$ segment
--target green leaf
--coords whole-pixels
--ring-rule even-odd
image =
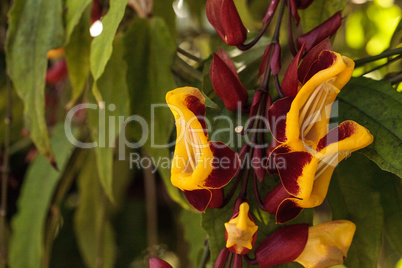
[[[348,0],[315,0],[307,9],[303,10],[298,10],[301,18],[301,23],[304,34],[317,26],[326,20],[337,12],[343,10]]]
[[[103,262],[103,267],[113,267],[115,259],[116,246],[114,240],[114,234],[110,223],[106,216],[106,200],[99,181],[96,163],[92,154],[87,157],[86,162],[78,177],[79,200],[79,204],[74,217],[74,224],[75,232],[79,248],[85,262],[88,267],[99,267],[97,264],[98,251],[102,250]],[[99,250],[99,244],[103,246]]]
[[[180,220],[182,227],[184,231],[184,237],[189,245],[189,252],[188,256],[190,260],[193,267],[198,267],[201,255],[204,248],[204,242],[206,238],[206,233],[201,227],[202,213],[195,213],[191,211],[185,210],[181,210],[180,216]]]
[[[98,36],[94,38],[91,44],[90,59],[90,69],[95,81],[92,90],[95,97],[98,102],[102,102],[102,96],[97,85],[97,81],[105,70],[106,65],[110,58],[112,54],[113,48],[113,41],[115,37],[116,32],[121,21],[124,15],[125,10],[128,0],[111,0],[109,10],[102,20],[103,28],[102,33]]]
[[[47,70],[47,52],[51,49],[59,47],[63,44],[64,38],[64,31],[62,17],[62,0],[49,1],[41,0],[16,0],[10,12],[9,20],[10,20],[7,37],[6,46],[6,57],[8,72],[12,80],[17,93],[24,103],[24,114],[25,124],[29,132],[31,138],[40,152],[44,155],[51,161],[53,161],[53,154],[50,144],[46,125],[44,95],[46,68]]]
[[[82,21],[87,15],[88,20],[90,15],[84,12],[88,7],[89,11],[91,9],[90,4],[93,0],[66,0],[65,3],[66,12],[65,14],[66,36],[65,42],[68,43],[71,35],[73,32],[76,26],[80,21],[80,17]],[[89,26],[86,30],[88,34],[89,32]]]
[[[90,14],[92,8],[88,7],[77,26],[75,27],[70,39],[68,43],[65,47],[65,56],[67,64],[69,76],[71,83],[72,89],[72,94],[70,102],[67,104],[67,108],[71,108],[74,104],[83,91],[88,78],[90,66],[89,67],[90,44],[92,39],[89,32],[90,22]]]
[[[356,224],[357,229],[345,263],[346,267],[362,267],[373,268],[377,267],[377,262],[382,242],[383,220],[384,213],[380,201],[381,196],[379,190],[376,186],[376,180],[381,181],[384,177],[384,173],[373,163],[359,153],[354,153],[351,157],[341,162],[334,172],[328,193],[328,199],[333,215],[333,219],[346,219],[351,221]]]
[[[349,120],[353,120],[357,122],[370,130],[374,137],[373,143],[369,146],[361,151],[382,169],[393,173],[402,178],[402,168],[400,164],[402,160],[402,125],[400,124],[402,113],[402,95],[395,90],[389,83],[377,81],[365,78],[352,78],[350,82],[344,87],[338,96],[339,102],[339,113],[340,121]]]
[[[55,150],[55,155],[60,171],[56,171],[46,159],[43,155],[39,155],[31,165],[25,177],[21,192],[17,203],[18,213],[13,217],[12,224],[13,233],[11,239],[9,261],[11,267],[21,268],[30,267],[43,267],[41,262],[43,253],[44,241],[43,242],[45,223],[49,208],[54,191],[66,165],[73,148],[73,144],[68,141],[64,131],[63,125],[57,125],[53,130],[53,136],[51,140],[51,144]],[[21,255],[23,251],[23,258]]]
[[[98,108],[88,110],[89,122],[91,129],[91,133],[92,139],[98,144],[95,148],[98,171],[100,182],[108,198],[113,201],[113,154],[116,138],[119,134],[121,126],[120,115],[126,119],[128,115],[128,90],[126,80],[127,66],[123,59],[123,51],[121,39],[116,39],[114,43],[115,48],[107,65],[105,71],[99,80],[99,89],[104,99],[104,109]]]
[[[136,123],[130,128],[130,132],[133,138],[138,142],[146,140],[140,144],[158,165],[158,170],[162,177],[170,196],[177,202],[188,209],[189,205],[179,190],[173,186],[170,181],[170,166],[160,164],[169,162],[171,158],[169,148],[166,146],[169,142],[173,126],[173,117],[165,102],[165,96],[168,91],[173,90],[176,86],[171,71],[171,67],[176,51],[175,43],[170,34],[163,20],[159,18],[147,19],[136,18],[127,30],[124,36],[124,42],[126,50],[124,57],[128,65],[127,80],[129,89],[131,113],[143,119],[147,123],[140,126]],[[158,148],[158,145],[163,147]]]

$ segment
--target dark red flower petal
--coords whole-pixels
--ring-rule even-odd
[[[152,268],[173,268],[170,264],[165,261],[158,258],[149,258],[149,267]]]
[[[210,148],[214,156],[213,164],[213,169],[206,180],[205,179],[203,187],[215,189],[221,188],[227,184],[236,174],[238,170],[240,165],[239,160],[237,153],[230,149],[228,146],[221,142],[215,142],[211,141],[210,144]]]
[[[284,76],[284,78],[281,85],[281,89],[282,91],[286,96],[294,98],[297,94],[299,88],[298,71],[298,66],[302,57],[304,50],[304,45],[303,45],[298,52],[290,64]]]
[[[212,197],[210,202],[208,206],[210,208],[220,208],[223,203],[223,201],[224,193],[222,188],[218,189],[210,189],[211,193],[212,193]]]
[[[208,20],[218,33],[221,37],[223,40],[224,38],[224,31],[221,24],[220,19],[220,11],[222,7],[223,0],[208,0],[206,4],[206,15]]]
[[[274,102],[271,106],[268,111],[268,114],[269,126],[271,133],[276,140],[283,143],[287,140],[286,135],[286,116],[290,109],[293,99],[288,97],[285,97]]]
[[[291,197],[287,192],[283,186],[282,183],[279,183],[278,186],[268,193],[264,200],[264,204],[265,210],[269,212],[271,214],[275,215],[277,212],[278,207],[282,202],[284,200]]]
[[[247,91],[241,83],[237,75],[237,73],[233,73],[232,69],[216,54],[213,54],[213,61],[210,68],[210,75],[211,81],[213,85],[215,93],[223,100],[224,104],[227,109],[232,111],[237,110],[239,105],[241,107],[247,104],[248,96]]]
[[[355,122],[351,121],[346,121],[342,123],[342,124],[328,132],[326,136],[321,139],[318,144],[316,150],[320,151],[329,145],[336,142],[341,141],[352,136],[352,135],[358,131],[356,127]]]
[[[271,143],[267,150],[268,159],[267,170],[269,174],[278,174],[278,169],[281,169],[286,168],[286,160],[278,156],[276,160],[278,162],[275,162],[275,156],[278,155],[290,152],[290,148],[289,148],[285,145],[279,146],[280,144],[274,139]]]
[[[310,50],[303,59],[298,69],[298,77],[299,81],[305,81],[305,78],[311,67],[316,60],[318,60],[319,56],[319,55],[322,51],[327,50],[331,51],[332,49],[331,44],[329,40],[329,38],[326,38],[317,45]]]
[[[304,43],[306,51],[308,51],[323,40],[328,37],[334,35],[340,26],[342,21],[341,13],[337,12],[331,17],[307,33],[304,34],[296,39],[297,45],[299,49]]]
[[[331,51],[330,51],[325,50],[320,53],[318,60],[314,62],[309,70],[309,71],[305,77],[303,83],[305,83],[312,77],[317,73],[322,70],[326,69],[333,65],[337,58],[337,56]]]
[[[265,268],[294,261],[302,252],[307,242],[308,236],[308,224],[296,224],[294,225],[290,225],[279,229],[269,236],[256,248],[255,252],[255,256],[258,263],[260,267]]]
[[[313,157],[310,153],[301,151],[287,152],[289,153],[277,154],[274,158],[276,163],[279,162],[279,158],[286,163],[286,168],[278,168],[278,171],[281,178],[282,183],[286,190],[291,194],[296,196],[299,195],[301,190],[300,185],[300,179],[303,175],[305,171],[305,167],[311,163]]]
[[[283,224],[293,219],[299,215],[303,209],[304,208],[299,207],[293,200],[294,199],[286,199],[280,204],[276,213],[276,222],[279,224]]]
[[[197,210],[203,212],[205,211],[209,204],[211,199],[212,195],[211,191],[203,189],[198,190],[188,191],[183,191],[184,194],[186,198],[190,204],[192,206]]]

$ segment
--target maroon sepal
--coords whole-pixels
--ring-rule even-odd
[[[283,224],[295,218],[300,214],[303,209],[304,208],[298,207],[296,203],[291,200],[293,199],[286,199],[280,204],[276,213],[276,222],[279,224]]]
[[[235,5],[233,0],[208,0],[206,6],[206,12],[207,18],[226,44],[231,45],[238,45],[243,44],[247,37],[247,30],[244,26],[238,13]]]
[[[259,68],[259,71],[258,76],[260,76],[265,72],[267,65],[271,49],[272,43],[268,45],[263,54]]]
[[[308,236],[308,224],[297,224],[293,225],[286,226],[276,231],[268,237],[256,248],[255,252],[255,256],[259,266],[263,268],[291,262],[295,260],[299,256],[303,250],[307,242]]]
[[[64,60],[61,61],[56,63],[47,70],[46,74],[46,78],[45,80],[47,84],[53,85],[62,80],[66,77],[68,73],[66,61]]]
[[[170,264],[165,261],[158,258],[149,258],[149,268],[173,268]]]
[[[313,157],[310,153],[302,151],[294,151],[286,153],[278,154],[274,156],[275,161],[276,165],[279,161],[279,159],[285,163],[286,163],[286,168],[277,168],[283,185],[290,194],[297,196],[300,192],[300,187],[298,183],[298,179],[302,176],[304,167],[312,161]]]
[[[302,45],[302,46],[290,64],[284,76],[284,78],[281,85],[281,89],[282,91],[286,96],[294,98],[297,95],[299,86],[298,73],[298,66],[302,57],[304,50],[304,45]]]
[[[224,268],[228,257],[229,251],[225,246],[220,252],[218,256],[214,265],[214,268]]]
[[[184,194],[186,198],[190,204],[192,206],[197,210],[202,212],[206,212],[205,211],[211,201],[212,195],[211,191],[205,189],[201,189],[199,190],[187,191],[183,191]]]
[[[219,208],[222,206],[223,202],[224,193],[223,188],[219,189],[210,189],[211,193],[212,193],[212,197],[208,206],[210,208]]]
[[[331,51],[332,49],[331,44],[329,38],[326,38],[317,45],[310,50],[303,59],[298,69],[298,77],[299,81],[305,81],[305,78],[311,67],[316,60],[318,60],[320,53],[325,50]]]
[[[99,0],[93,0],[91,11],[91,25],[96,21],[101,19],[102,15],[102,7]]]
[[[217,54],[213,54],[213,60],[210,69],[210,74],[211,81],[213,85],[215,93],[223,100],[225,106],[228,110],[235,111],[240,107],[241,108],[247,104],[248,97],[248,93],[240,81],[233,63],[227,55],[224,50],[220,49]]]
[[[236,254],[235,253],[233,265],[232,267],[237,268],[242,268],[242,255]]]
[[[290,109],[293,99],[288,97],[285,97],[274,102],[271,106],[268,111],[268,114],[269,126],[271,133],[275,139],[282,143],[286,141],[287,140],[286,135],[286,116]]]
[[[265,210],[274,215],[277,213],[278,207],[284,199],[292,197],[287,193],[281,182],[273,190],[268,193],[264,200],[264,206]]]
[[[213,170],[205,181],[203,186],[207,188],[213,189],[217,189],[221,188],[227,184],[236,174],[238,170],[240,165],[239,160],[237,153],[230,149],[228,146],[221,142],[214,142],[210,141],[210,148],[214,156],[213,163],[212,161]]]
[[[254,150],[252,161],[252,163],[251,161],[255,173],[259,181],[262,182],[267,172],[265,168],[266,163],[264,163],[265,157],[263,157],[263,149],[259,147],[255,147]]]
[[[314,0],[295,0],[298,9],[304,9],[308,7],[313,1]]]
[[[291,0],[289,1],[290,7],[288,8],[290,8],[293,18],[294,16],[296,26],[298,26],[300,22],[300,17],[297,10],[297,5],[296,0]]]
[[[337,12],[331,17],[319,25],[315,28],[299,37],[296,40],[298,48],[301,48],[303,44],[307,44],[305,46],[306,51],[308,51],[323,40],[328,37],[333,36],[341,25],[342,21],[341,13]]]
[[[279,72],[281,68],[281,51],[280,44],[278,43],[276,43],[274,47],[274,49],[270,63],[271,63],[271,70],[273,75],[277,75]]]
[[[266,14],[263,19],[263,22],[264,24],[267,23],[268,20],[271,19],[271,18],[275,12],[279,2],[279,0],[271,0],[270,6],[269,6]]]

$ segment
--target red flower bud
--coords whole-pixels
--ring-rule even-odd
[[[255,147],[254,150],[252,163],[255,174],[260,182],[262,182],[264,178],[266,173],[265,164],[264,159],[265,161],[265,155],[263,158],[263,150],[264,152],[266,151],[259,147]]]
[[[66,62],[67,61],[63,60],[59,62],[58,62],[52,66],[47,70],[46,77],[46,83],[49,84],[53,85],[62,80],[66,77],[68,72]]]
[[[263,19],[263,22],[264,24],[267,23],[268,20],[272,18],[272,17],[275,12],[279,2],[279,0],[271,0],[271,2],[266,14]]]
[[[214,268],[224,268],[228,257],[229,251],[225,246],[220,252],[214,265]]]
[[[102,7],[99,1],[100,0],[94,0],[92,5],[91,12],[91,25],[96,21],[101,19],[102,15]]]
[[[308,224],[297,224],[293,225],[286,226],[276,231],[268,237],[256,248],[255,252],[255,256],[258,263],[260,267],[264,268],[286,263],[294,261],[302,252],[307,242],[308,236]]]
[[[295,0],[296,4],[298,9],[304,9],[308,7],[313,1],[314,0]]]
[[[227,45],[238,45],[243,44],[247,37],[247,30],[244,26],[238,13],[233,0],[208,0],[206,6],[206,14],[209,21]]]
[[[297,10],[300,9],[304,9],[308,7],[313,1],[314,0],[290,0],[289,2],[291,11],[296,23],[296,25],[298,25],[300,21],[300,18]]]
[[[172,266],[168,263],[165,261],[158,258],[149,258],[149,267],[152,268],[172,268]]]
[[[268,60],[271,53],[271,49],[273,46],[273,50],[270,61],[270,65],[271,71],[273,75],[277,75],[279,72],[281,68],[281,52],[280,45],[277,43],[272,43],[265,49],[259,69],[259,76],[262,75],[265,71]]]
[[[337,12],[331,17],[325,21],[315,28],[299,37],[296,40],[298,48],[301,48],[305,42],[305,47],[306,51],[308,51],[325,39],[334,35],[338,29],[341,25],[342,20],[341,13]]]
[[[237,110],[239,102],[241,107],[247,105],[248,95],[246,90],[240,81],[235,67],[233,63],[229,57],[224,50],[220,49],[218,52],[213,54],[213,59],[210,70],[210,76],[215,92],[219,98],[223,100],[224,104],[227,109],[232,111]]]

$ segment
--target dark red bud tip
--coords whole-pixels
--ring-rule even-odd
[[[100,0],[94,0],[92,5],[91,12],[91,24],[92,24],[96,21],[101,19],[102,15],[102,7],[99,1]]]
[[[234,259],[233,268],[242,268],[242,255],[236,254],[234,257]]]
[[[327,20],[322,23],[318,26],[307,33],[297,38],[296,42],[299,49],[305,42],[305,47],[306,51],[308,51],[325,39],[334,35],[341,25],[342,21],[341,13],[337,12],[331,17]]]
[[[227,261],[228,256],[229,252],[229,251],[225,246],[220,252],[215,263],[214,268],[224,268]]]
[[[46,83],[49,84],[53,85],[62,80],[66,77],[68,72],[67,67],[66,61],[65,60],[61,60],[63,61],[58,62],[49,68],[46,73]]]
[[[255,252],[255,256],[260,267],[264,268],[286,263],[292,262],[300,255],[304,248],[307,242],[308,234],[308,224],[297,224],[293,225],[286,226],[276,231],[268,237],[256,248]]]
[[[314,0],[297,0],[295,1],[298,9],[304,9],[308,7],[313,1]]]
[[[279,2],[279,0],[271,0],[271,2],[266,14],[263,19],[263,22],[264,24],[268,22],[272,17],[275,12]]]
[[[280,44],[278,43],[276,44],[275,45],[274,50],[272,56],[271,63],[271,67],[272,73],[273,75],[277,75],[279,72],[281,68],[281,51]]]
[[[304,50],[304,43],[296,55],[294,59],[293,59],[285,73],[284,78],[281,85],[281,89],[282,91],[286,96],[294,98],[297,95],[298,91],[299,82],[298,77],[298,66],[302,57]]]
[[[224,50],[220,50],[217,54],[213,54],[213,59],[210,70],[210,76],[212,84],[213,84],[214,90],[218,97],[222,99],[226,108],[227,109],[233,111],[243,107],[247,104],[248,98],[248,93],[240,81],[233,63],[228,56]]]
[[[158,258],[149,258],[149,267],[152,268],[173,268],[170,264],[165,261]]]
[[[247,37],[247,30],[244,26],[238,13],[235,5],[233,0],[208,0],[206,6],[206,12],[207,18],[226,44],[231,45],[238,45],[243,44]]]

